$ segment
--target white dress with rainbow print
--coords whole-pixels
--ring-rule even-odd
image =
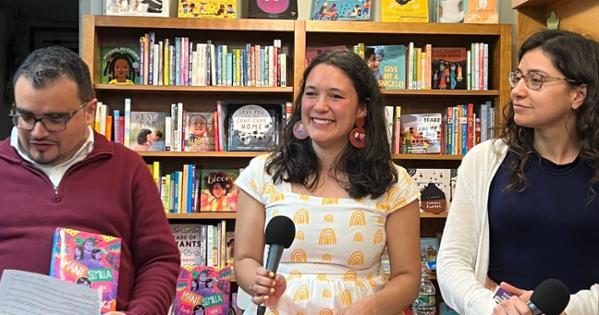
[[[399,180],[388,192],[375,200],[365,198],[358,200],[347,198],[326,198],[310,196],[293,193],[289,183],[273,184],[271,177],[264,172],[266,154],[253,159],[236,181],[238,187],[265,205],[266,222],[276,215],[283,215],[292,219],[296,226],[296,235],[291,247],[284,251],[278,271],[287,281],[287,289],[275,309],[268,309],[266,314],[304,315],[313,314],[325,315],[333,313],[381,289],[385,283],[381,270],[381,257],[386,241],[385,225],[386,217],[392,210],[400,208],[418,198],[419,194],[417,187],[404,168],[397,166]],[[244,314],[256,314],[256,305],[250,303],[246,309]]]

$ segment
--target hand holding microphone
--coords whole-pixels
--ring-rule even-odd
[[[279,298],[286,286],[285,280],[280,276],[275,277],[281,258],[284,249],[290,247],[295,237],[295,226],[292,220],[284,216],[275,216],[269,222],[266,228],[265,235],[265,243],[269,245],[268,253],[266,263],[263,269],[258,269],[256,279],[250,290],[257,295],[264,295],[268,296],[277,291]],[[264,315],[266,307],[260,304],[257,311],[257,315]],[[272,284],[267,286],[266,280],[262,279],[267,275]],[[261,296],[253,296],[254,303]]]
[[[555,279],[547,279],[539,284],[532,292],[519,289],[506,283],[502,283],[501,287],[504,291],[514,295],[510,298],[502,302],[495,307],[493,314],[527,314],[538,315],[542,314],[549,315],[557,315],[561,314],[568,304],[570,297],[570,292],[566,285],[559,280]]]

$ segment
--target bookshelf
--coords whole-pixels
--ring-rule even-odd
[[[592,0],[574,0],[570,1],[556,0],[512,0],[512,8],[517,10],[518,33],[517,38],[518,43],[522,43],[531,33],[546,27],[546,19],[553,10],[560,19],[559,28],[562,29],[578,32],[593,38],[599,41],[599,34],[597,30],[599,27],[599,22],[596,18],[599,13],[599,2]]]

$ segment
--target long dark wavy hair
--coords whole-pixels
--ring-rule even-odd
[[[550,57],[553,65],[567,78],[576,82],[566,81],[572,86],[587,85],[587,95],[582,105],[573,113],[576,118],[575,137],[579,147],[579,158],[593,169],[594,173],[589,183],[589,201],[595,198],[596,192],[592,186],[599,181],[599,127],[599,107],[598,103],[599,83],[599,44],[576,33],[562,30],[544,30],[533,34],[523,43],[518,56],[518,61],[522,59],[523,55],[534,49],[539,48]],[[519,191],[525,191],[527,184],[525,172],[527,163],[538,155],[533,147],[533,141],[534,129],[520,126],[515,123],[512,102],[504,108],[505,123],[500,136],[507,144],[514,158],[509,167],[511,181],[507,189]]]
[[[366,108],[368,114],[365,118],[366,146],[359,150],[349,144],[349,134],[348,143],[345,149],[337,159],[334,169],[329,170],[329,174],[347,191],[350,197],[357,198],[368,196],[374,199],[384,194],[393,183],[397,182],[398,174],[392,162],[390,147],[386,130],[384,111],[385,104],[373,75],[366,62],[356,54],[348,51],[333,51],[317,56],[304,71],[300,92],[295,100],[293,113],[283,132],[283,142],[270,156],[266,166],[267,173],[272,175],[274,183],[278,183],[282,181],[301,184],[310,189],[314,189],[319,182],[320,166],[310,139],[298,140],[293,135],[293,127],[297,121],[301,121],[301,100],[304,93],[306,80],[311,72],[317,65],[325,64],[334,66],[341,70],[350,78],[357,93],[359,105]]]

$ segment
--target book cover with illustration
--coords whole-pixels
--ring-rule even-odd
[[[381,88],[390,89],[405,89],[406,79],[406,45],[379,45],[377,46],[366,46],[364,58],[365,58],[376,80]]]
[[[114,41],[106,41],[101,44],[101,83],[116,84],[139,84],[140,76],[140,47],[138,42]]]
[[[466,77],[467,69],[467,50],[463,47],[432,47],[431,60],[432,78],[431,80],[433,89],[449,89],[453,90],[460,89],[467,89],[467,81]]]
[[[227,104],[227,111],[226,127],[227,133],[227,150],[232,151],[265,151],[273,149],[279,142],[283,116],[283,104],[253,104],[241,105]]]
[[[373,0],[312,0],[310,18],[312,20],[370,20],[372,4]]]
[[[184,112],[184,136],[185,142],[184,152],[198,152],[215,151],[215,147],[214,120],[214,116],[213,112]]]
[[[424,153],[441,153],[441,137],[442,117],[440,113],[405,114],[402,113],[400,120],[401,132],[400,136],[401,140],[401,153],[413,154]]]
[[[407,171],[415,182],[421,192],[420,201],[420,208],[424,211],[435,213],[439,213],[448,209],[451,196],[451,169],[436,169],[414,168],[408,168]]]
[[[433,272],[436,271],[436,263],[437,255],[439,248],[440,240],[436,237],[421,237],[420,241],[421,245],[420,244],[421,250],[421,262],[426,266],[425,270]]]
[[[116,302],[118,286],[119,271],[121,248],[121,242],[120,238],[72,229],[59,227],[55,231],[52,243],[52,251],[50,276],[69,282],[87,286],[99,290],[102,297],[102,313],[116,310]]]
[[[165,124],[166,112],[150,112],[132,111],[130,117],[130,139],[129,141],[131,149],[137,151],[165,151],[165,145],[164,141],[165,135]]]
[[[381,18],[383,22],[418,22],[425,23],[429,22],[429,15],[428,0],[381,0]]]
[[[435,1],[437,16],[437,23],[463,23],[465,14],[465,9],[464,4],[466,0],[433,0]],[[472,1],[477,1],[475,0],[469,0]]]
[[[297,0],[249,0],[248,3],[248,18],[271,19],[297,19],[298,15],[298,9]]]
[[[137,16],[150,16],[169,17],[171,0],[104,0],[104,11],[105,15]]]
[[[338,45],[334,46],[312,47],[307,47],[306,49],[306,53],[305,57],[306,59],[305,64],[306,68],[318,55],[337,50],[341,50],[345,51],[349,49],[346,46],[342,45]]]
[[[170,224],[170,230],[180,251],[181,261],[181,265],[206,265],[207,238],[205,226],[197,224]]]
[[[498,24],[498,13],[497,4],[496,0],[468,0],[468,8],[464,16],[464,23],[481,23]]]
[[[237,208],[238,189],[234,183],[239,175],[239,169],[201,169],[201,176],[200,210],[201,212],[235,212]]]
[[[175,302],[174,303],[174,315],[193,315],[197,314],[218,315],[227,315],[229,310],[230,303],[229,298],[231,287],[231,270],[229,266],[221,269],[217,269],[211,266],[183,265],[181,267],[177,282]]]
[[[237,0],[179,0],[178,7],[178,12],[177,16],[181,18],[222,18],[233,19],[237,18]]]

